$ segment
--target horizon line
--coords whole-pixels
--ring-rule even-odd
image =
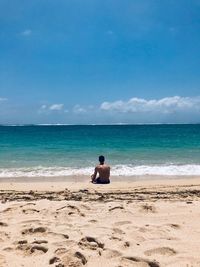
[[[196,122],[198,123],[104,123],[94,123],[82,124],[76,123],[78,124],[58,123],[44,123],[44,124],[39,123],[35,124],[31,123],[20,124],[0,124],[1,127],[15,127],[38,126],[114,126],[114,125],[118,126],[135,125],[199,125],[200,123],[200,122]]]

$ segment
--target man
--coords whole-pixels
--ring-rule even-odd
[[[99,155],[99,160],[100,164],[95,167],[94,173],[91,177],[92,181],[92,183],[99,184],[109,184],[110,182],[110,166],[106,164],[105,163],[105,157],[101,155],[100,157]],[[97,179],[97,173],[99,177]]]

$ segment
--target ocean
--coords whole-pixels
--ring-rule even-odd
[[[58,125],[0,126],[0,177],[42,177],[82,175],[90,175],[93,171],[94,167],[98,162],[98,156],[102,154],[106,157],[106,162],[111,165],[111,174],[115,176],[168,175],[200,175],[200,124],[182,125],[173,125]]]

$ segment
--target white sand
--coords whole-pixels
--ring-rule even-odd
[[[109,185],[95,185],[85,182],[75,182],[15,183],[0,183],[1,190],[0,195],[0,267],[16,267],[20,266],[29,267],[49,266],[66,267],[82,266],[91,267],[130,267],[134,266],[143,267],[171,266],[182,267],[195,267],[200,266],[200,228],[199,224],[200,214],[200,178],[194,179],[185,179],[161,181],[125,182],[116,182]]]

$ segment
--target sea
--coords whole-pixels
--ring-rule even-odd
[[[99,155],[104,155],[107,163],[111,166],[111,175],[116,176],[147,176],[151,175],[172,176],[191,176],[200,175],[200,124],[189,124],[185,125],[177,124],[158,124],[154,125],[0,125],[0,178],[15,177],[63,177],[72,176],[91,175],[98,160]]]

